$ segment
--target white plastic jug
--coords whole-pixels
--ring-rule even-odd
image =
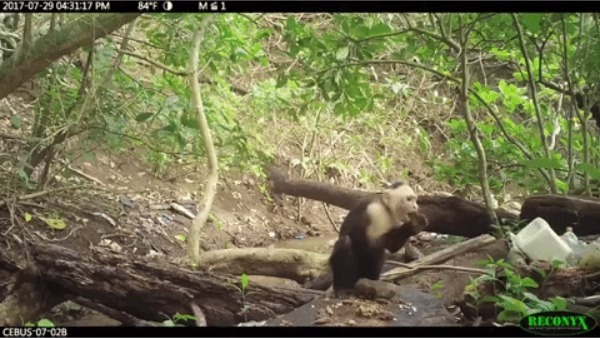
[[[550,262],[554,260],[566,261],[567,257],[572,253],[572,249],[552,230],[547,222],[541,218],[537,218],[532,221],[515,236],[514,241],[515,246],[533,260],[544,260]]]

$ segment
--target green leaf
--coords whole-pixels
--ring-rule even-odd
[[[523,296],[526,297],[524,298],[530,300],[536,303],[538,303],[542,302],[537,296],[529,292],[523,292]]]
[[[38,327],[53,327],[56,325],[53,322],[47,319],[41,319],[37,324]]]
[[[13,115],[10,119],[10,123],[12,128],[17,130],[21,129],[22,125],[22,120],[21,116],[17,115]]]
[[[159,130],[162,131],[169,133],[175,133],[179,129],[176,125],[172,124],[170,124],[164,127]]]
[[[525,313],[529,308],[525,303],[519,300],[509,296],[503,295],[499,295],[499,296],[502,300],[499,305],[501,305],[505,310],[513,312],[521,313]]]
[[[529,168],[533,168],[537,169],[541,168],[548,169],[559,169],[563,168],[559,160],[555,159],[541,158],[536,158],[538,159],[525,160],[521,160],[520,163],[525,166]]]
[[[377,23],[379,24],[375,24],[370,30],[370,34],[376,36],[376,35],[380,35],[387,34],[391,32],[391,28],[386,24],[382,23]]]
[[[562,297],[553,297],[555,298],[550,298],[549,301],[555,306],[555,310],[562,310],[566,309],[567,305],[567,299],[566,299]]]
[[[182,234],[177,235],[173,236],[178,240],[184,242],[186,241],[186,236]]]
[[[524,287],[531,288],[535,288],[539,287],[538,283],[529,277],[526,277],[521,280],[521,285]]]
[[[195,320],[195,318],[193,315],[176,313],[173,317],[174,321],[177,322],[182,321]]]
[[[504,310],[499,313],[497,318],[500,323],[511,322],[516,322],[525,315],[527,311],[525,313],[514,311],[508,310]]]
[[[26,222],[30,222],[32,219],[32,215],[26,212],[24,215],[24,218]]]
[[[481,298],[479,301],[481,303],[498,303],[499,299],[497,296],[487,295],[486,295],[482,297]]]
[[[560,179],[556,178],[555,182],[560,191],[567,191],[569,187],[568,182],[565,181]]]
[[[544,14],[538,14],[534,13],[528,14],[523,14],[519,15],[524,27],[531,32],[535,34],[539,32],[541,28],[541,22],[543,15]]]
[[[50,228],[58,230],[62,230],[66,228],[66,224],[64,220],[57,218],[50,218],[40,217],[40,219],[46,223]]]
[[[343,61],[347,59],[349,55],[349,49],[348,45],[337,50],[336,55],[336,59],[339,61]]]
[[[143,122],[147,120],[153,116],[155,114],[151,113],[139,113],[135,118],[136,121],[139,122]]]
[[[346,106],[343,102],[339,101],[337,102],[336,102],[333,108],[334,109],[334,113],[339,116],[343,116],[346,115],[346,110],[347,112]]]
[[[242,290],[246,290],[246,287],[247,289],[249,283],[249,279],[247,275],[245,273],[241,275],[240,280]]]
[[[589,163],[581,163],[577,165],[576,166],[576,170],[586,173],[593,179],[600,179],[600,170],[598,169],[593,165]]]

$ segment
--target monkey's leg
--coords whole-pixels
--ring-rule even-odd
[[[343,236],[335,242],[329,262],[333,273],[333,288],[335,297],[340,298],[344,297],[347,289],[352,289],[358,278],[358,271],[355,262],[355,254],[353,251],[351,240],[348,236]]]
[[[369,253],[361,263],[362,270],[359,277],[375,280],[379,280],[383,266],[385,262],[385,252],[382,247],[381,249],[375,250]]]

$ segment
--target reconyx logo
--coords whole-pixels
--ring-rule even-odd
[[[575,335],[585,333],[594,329],[597,324],[596,320],[588,315],[566,311],[549,311],[545,312],[541,312],[526,316],[520,322],[520,326],[527,331],[534,334],[550,336],[556,336]]]

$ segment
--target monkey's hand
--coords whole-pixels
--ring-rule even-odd
[[[419,213],[411,213],[407,216],[409,217],[409,222],[408,222],[404,225],[409,228],[413,234],[417,234],[424,230],[429,224],[428,220],[423,214]]]

